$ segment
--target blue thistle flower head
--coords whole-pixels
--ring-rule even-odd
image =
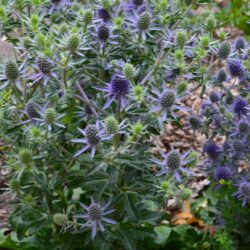
[[[189,126],[189,127],[193,129],[194,130],[200,129],[202,125],[202,121],[200,117],[196,115],[192,115],[188,118]]]
[[[181,178],[180,173],[185,173],[190,175],[194,175],[194,173],[190,170],[183,167],[192,161],[192,158],[188,158],[188,156],[190,152],[189,151],[183,154],[181,154],[177,151],[175,150],[171,150],[168,154],[162,153],[161,154],[164,159],[163,161],[155,160],[157,159],[152,159],[153,162],[159,165],[162,169],[162,170],[157,173],[157,176],[160,176],[167,173],[174,174],[175,177],[178,182],[181,182]]]
[[[213,125],[217,128],[221,128],[222,124],[223,124],[223,117],[221,115],[217,114],[216,113],[213,117]]]
[[[167,118],[168,114],[172,114],[170,115],[175,119],[177,119],[175,114],[174,111],[175,110],[181,110],[185,111],[189,109],[182,107],[177,103],[179,101],[180,97],[178,97],[176,93],[173,90],[165,88],[162,92],[159,91],[155,89],[153,92],[156,96],[157,97],[150,96],[149,98],[158,103],[158,105],[152,108],[150,112],[162,112],[162,121],[165,121]]]
[[[241,50],[245,48],[246,44],[246,42],[244,38],[242,37],[238,37],[235,42],[235,45],[236,49]]]
[[[76,157],[80,155],[89,149],[91,150],[91,157],[94,157],[96,151],[96,147],[104,140],[108,140],[112,138],[111,137],[110,135],[105,135],[105,131],[102,127],[101,129],[98,120],[95,125],[93,124],[88,125],[85,129],[86,130],[83,130],[79,128],[78,129],[83,136],[84,134],[84,138],[70,140],[73,142],[86,144],[85,145],[85,147],[84,147],[75,153],[74,157]]]
[[[105,88],[96,88],[103,91],[107,93],[107,95],[105,96],[109,97],[108,101],[105,103],[104,108],[105,109],[109,107],[114,100],[118,100],[121,104],[122,108],[123,106],[124,108],[126,99],[130,91],[131,85],[130,81],[124,77],[125,76],[121,73],[117,73],[111,78],[111,82],[107,84]]]
[[[206,154],[207,152],[208,157],[211,159],[217,159],[220,155],[222,151],[220,147],[221,146],[219,146],[215,143],[211,141],[207,143],[206,143],[203,148],[203,150]]]
[[[103,223],[103,222],[114,225],[117,222],[105,216],[112,213],[116,210],[115,209],[107,210],[111,202],[111,201],[107,203],[107,204],[103,206],[96,202],[91,197],[91,204],[88,206],[83,203],[80,203],[81,207],[86,210],[86,213],[85,213],[81,215],[77,215],[74,217],[84,219],[87,221],[83,224],[81,224],[81,228],[85,228],[86,227],[91,226],[92,234],[92,241],[95,238],[98,230],[98,227],[103,233],[105,230]]]
[[[220,69],[217,73],[216,80],[221,83],[225,81],[226,81],[227,77],[226,71],[224,69]]]
[[[238,190],[233,194],[236,198],[241,199],[242,199],[242,204],[243,208],[245,206],[247,202],[250,197],[250,183],[246,177],[243,177],[239,179],[235,185],[236,186]]]
[[[244,73],[244,68],[242,64],[242,61],[238,59],[230,59],[228,62],[228,69],[232,77],[242,77]]]
[[[235,99],[232,105],[232,109],[235,115],[238,115],[236,116],[241,117],[247,115],[249,111],[249,108],[247,100],[244,99],[240,97],[236,98],[238,99]]]
[[[231,169],[227,167],[219,166],[221,167],[217,167],[214,172],[214,177],[216,181],[220,182],[221,180],[225,180],[227,181],[232,179],[233,177],[233,173]]]
[[[245,137],[250,134],[250,122],[246,119],[241,119],[235,123],[236,128],[235,129],[232,133],[231,136],[234,136]]]
[[[220,96],[217,92],[213,91],[212,91],[209,96],[211,102],[214,103],[218,102],[220,100]]]
[[[201,107],[201,111],[202,115],[208,116],[207,117],[216,113],[217,113],[217,109],[215,107],[211,102],[207,101],[206,101],[202,103]]]
[[[109,12],[105,9],[103,8],[99,8],[97,11],[98,18],[103,20],[105,22],[109,21],[111,18]]]

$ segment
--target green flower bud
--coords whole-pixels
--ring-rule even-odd
[[[46,45],[46,38],[44,34],[40,33],[38,33],[36,37],[36,42],[38,46],[39,47],[40,47],[44,48]]]
[[[67,32],[69,28],[67,24],[65,23],[64,23],[60,25],[59,30],[60,34],[62,35],[66,33],[67,33]]]
[[[53,216],[53,220],[55,224],[61,227],[65,227],[67,224],[68,220],[67,215],[60,213],[58,213]]]
[[[132,80],[134,78],[135,74],[135,69],[133,65],[128,63],[126,63],[123,68],[123,73],[126,78]]]
[[[209,16],[206,20],[206,22],[205,22],[208,29],[210,30],[214,30],[215,29],[217,24],[216,25],[216,20],[213,16]]]
[[[185,201],[191,198],[192,194],[192,191],[190,189],[186,188],[180,191],[180,199],[184,201]]]
[[[32,203],[33,199],[32,195],[29,194],[25,196],[24,199],[26,202],[31,203]]]
[[[210,43],[210,39],[209,36],[203,36],[201,39],[201,45],[203,49],[204,47],[204,49],[208,47]]]
[[[68,44],[68,48],[72,53],[76,51],[78,48],[80,44],[80,37],[76,34],[75,33],[73,34],[69,37]]]
[[[9,186],[11,190],[12,191],[16,193],[18,193],[20,189],[20,184],[18,180],[16,179],[11,179],[9,183]]]
[[[175,58],[180,61],[182,60],[184,55],[183,56],[183,51],[181,50],[176,50],[175,53]]]
[[[123,23],[123,18],[121,16],[117,16],[119,17],[116,17],[114,21],[115,25],[119,27],[120,28]]]
[[[15,81],[18,77],[19,76],[19,72],[18,67],[16,63],[12,61],[7,61],[5,65],[5,75],[7,79],[11,81]]]
[[[219,39],[221,40],[225,40],[226,36],[226,33],[224,32],[220,32],[219,35]]]
[[[151,19],[150,14],[148,12],[144,12],[139,16],[138,25],[139,29],[143,31],[148,29],[150,27]]]
[[[105,127],[108,134],[115,134],[117,133],[119,128],[119,124],[117,120],[114,116],[110,116],[106,118],[105,121]]]
[[[133,134],[138,135],[140,135],[142,133],[143,129],[143,124],[139,121],[140,122],[136,122],[132,127]]]
[[[176,46],[181,49],[183,49],[184,46],[186,42],[186,39],[187,35],[185,31],[183,30],[179,30],[178,32],[177,30],[176,37]]]
[[[163,181],[161,184],[161,188],[165,191],[167,191],[169,187],[169,185],[168,181]]]
[[[30,150],[28,149],[23,149],[21,150],[20,150],[19,154],[19,158],[21,162],[22,163],[28,165],[32,162],[32,154]]]
[[[83,21],[86,25],[90,24],[92,21],[92,13],[90,9],[88,10],[87,10],[84,12]]]
[[[138,85],[134,87],[134,91],[136,96],[141,96],[143,92],[143,90],[142,86]]]
[[[31,24],[34,25],[38,25],[39,21],[39,16],[37,14],[32,14],[31,17],[30,21],[31,19]]]
[[[233,120],[234,116],[235,115],[231,112],[226,112],[225,114],[225,118],[229,121]]]
[[[30,129],[30,133],[33,138],[38,138],[40,136],[41,132],[39,128],[35,126],[34,126]]]
[[[45,119],[48,124],[53,124],[55,122],[56,118],[56,111],[52,108],[48,108],[45,113]]]

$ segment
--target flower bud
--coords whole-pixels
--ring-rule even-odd
[[[117,133],[119,128],[119,124],[117,120],[114,116],[110,116],[106,118],[105,121],[105,127],[108,134],[115,134]]]
[[[138,28],[143,31],[148,29],[150,26],[151,18],[148,12],[143,12],[139,17],[138,24]]]
[[[53,220],[55,224],[61,227],[65,227],[67,224],[68,220],[67,215],[60,213],[58,213],[53,216]]]
[[[66,33],[67,33],[67,32],[69,28],[67,24],[65,23],[64,23],[60,25],[59,30],[60,34],[63,35]]]
[[[140,135],[142,133],[143,129],[143,124],[140,122],[136,122],[132,127],[133,134],[136,135]]]
[[[9,186],[11,190],[12,191],[16,193],[18,193],[20,189],[20,184],[18,180],[16,179],[11,179],[9,183]]]
[[[29,102],[26,106],[26,111],[29,117],[32,118],[39,118],[40,116],[39,112],[38,112],[40,109],[39,103],[38,105],[36,102],[30,101],[32,102]]]
[[[90,24],[92,21],[92,17],[93,19],[92,14],[92,13],[90,9],[89,9],[84,12],[83,21],[86,25]]]
[[[76,34],[75,33],[71,35],[68,40],[68,48],[72,53],[76,51],[78,48],[80,44],[80,37]]]
[[[203,49],[204,47],[204,49],[208,47],[210,42],[210,40],[209,36],[203,36],[201,39],[201,45]]]
[[[189,188],[184,188],[184,189],[180,191],[180,199],[184,201],[185,201],[190,199],[192,195],[192,190],[188,189]]]
[[[21,149],[23,150],[20,150],[19,154],[19,158],[21,162],[22,163],[28,165],[32,162],[32,152],[31,154],[30,150],[26,149]]]
[[[217,24],[216,25],[216,20],[213,16],[209,16],[206,20],[206,25],[209,30],[214,30],[215,29]]]
[[[185,31],[184,30],[180,30],[178,31],[177,31],[176,35],[176,39],[175,43],[176,41],[176,46],[181,49],[183,49],[184,46],[186,42],[186,36],[187,36]]]
[[[53,124],[55,122],[56,118],[56,111],[52,108],[48,108],[45,113],[45,119],[48,124]]]
[[[231,47],[230,43],[226,41],[227,42],[223,42],[220,46],[218,50],[218,55],[221,59],[225,59],[229,57],[227,56],[229,56],[231,51]]]
[[[19,76],[19,72],[18,67],[16,63],[12,61],[7,61],[5,65],[5,75],[7,79],[11,81],[15,81],[18,77]]]
[[[44,57],[40,57],[39,59],[38,57],[37,63],[39,70],[44,74],[49,74],[52,68],[53,68],[53,64],[52,63],[49,59]]]
[[[30,133],[33,138],[38,138],[40,136],[41,132],[39,128],[35,126],[34,126],[30,129]]]
[[[97,33],[99,40],[104,41],[108,40],[110,36],[110,32],[109,28],[105,25],[101,25],[99,28]]]
[[[123,68],[123,75],[128,79],[132,80],[134,78],[135,74],[135,69],[133,65],[128,63],[126,63]]]

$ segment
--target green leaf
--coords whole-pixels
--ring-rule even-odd
[[[20,248],[19,249],[19,244],[12,239],[11,235],[9,235],[5,236],[3,231],[1,229],[0,234],[0,249],[3,250],[7,249],[12,250],[19,250]]]
[[[154,230],[156,232],[157,236],[155,240],[155,241],[157,244],[162,245],[166,243],[169,237],[171,232],[171,228],[167,226],[157,226],[159,227],[155,227]]]
[[[125,207],[130,218],[134,221],[138,221],[138,219],[135,213],[135,209],[136,210],[134,205],[131,202],[129,198],[127,193],[124,194],[125,198],[124,200],[125,204]]]

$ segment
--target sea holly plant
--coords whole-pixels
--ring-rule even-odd
[[[238,41],[234,47],[226,36],[212,37],[217,21],[209,15],[205,26],[199,23],[190,30],[191,12],[195,7],[191,1],[108,1],[44,1],[33,0],[29,1],[1,1],[0,21],[8,43],[13,47],[14,58],[3,57],[1,61],[0,108],[1,139],[4,143],[5,167],[9,174],[9,189],[13,194],[13,211],[9,218],[12,232],[11,240],[21,249],[160,249],[171,245],[176,239],[176,235],[180,235],[177,245],[201,249],[213,237],[189,225],[178,227],[170,217],[168,200],[175,199],[180,210],[196,197],[190,185],[198,178],[200,171],[204,171],[220,194],[228,189],[227,198],[221,202],[233,202],[232,213],[242,204],[249,213],[248,202],[250,197],[248,173],[250,128],[249,87],[249,57],[247,41]],[[174,126],[181,130],[205,134],[204,157],[200,161],[195,147],[185,151],[174,142],[159,150],[153,138],[169,137],[168,126]],[[209,98],[201,102],[198,109],[188,104],[189,97],[195,96]],[[226,217],[225,208],[219,204],[215,211]],[[189,231],[194,237],[186,240]],[[220,136],[224,141],[216,141]],[[234,229],[227,227],[229,233]]]

